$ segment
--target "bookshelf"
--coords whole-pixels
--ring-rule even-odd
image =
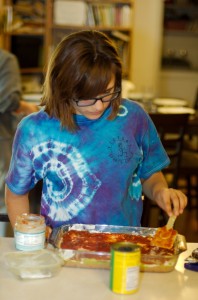
[[[134,0],[85,0],[81,1],[75,0],[66,1],[52,0],[47,1],[46,33],[47,57],[49,57],[53,49],[64,36],[74,31],[90,29],[99,30],[104,32],[109,35],[116,45],[123,64],[123,76],[128,79],[130,75],[131,54],[132,44],[133,17],[134,11]]]
[[[46,6],[47,2],[44,0],[34,0],[36,1],[28,0],[24,1],[20,0],[1,0],[0,5],[0,11],[4,13],[3,22],[3,29],[0,34],[0,38],[1,47],[15,54],[18,59],[20,67],[22,79],[22,87],[24,92],[31,92],[31,88],[35,92],[40,92],[43,79],[43,67],[45,63],[45,54],[46,46],[45,48],[46,16]]]
[[[5,17],[2,23],[0,13],[0,47],[12,52],[18,57],[23,81],[25,86],[29,79],[33,80],[34,91],[41,86],[43,78],[44,68],[53,50],[63,37],[68,34],[75,31],[87,29],[93,29],[102,31],[108,34],[116,44],[120,56],[123,64],[123,74],[124,78],[129,79],[130,75],[131,56],[132,48],[132,40],[134,5],[135,0],[78,0],[25,0],[0,0],[0,12],[4,11]],[[28,87],[24,86],[25,92],[30,92]],[[38,87],[36,85],[35,81],[38,81]]]

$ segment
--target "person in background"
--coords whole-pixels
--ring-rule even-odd
[[[76,223],[140,226],[143,206],[142,193],[153,200],[166,212],[168,216],[181,214],[187,204],[187,198],[181,191],[169,188],[161,170],[171,163],[159,138],[157,131],[148,114],[136,103],[121,97],[122,67],[118,54],[111,40],[103,33],[96,31],[81,31],[69,35],[61,41],[55,50],[49,63],[44,85],[44,93],[41,105],[43,109],[24,118],[18,126],[13,145],[13,154],[6,180],[6,203],[8,214],[13,227],[18,214],[30,212],[28,194],[38,181],[43,180],[43,184],[41,200],[41,214],[46,218],[46,224],[52,228],[64,224],[72,224]]]
[[[21,118],[33,112],[39,111],[36,105],[26,102],[22,100],[21,79],[18,61],[15,55],[5,50],[0,49],[0,210],[4,208],[5,204],[3,200],[4,196],[4,184],[5,176],[8,170],[9,165],[11,156],[11,148],[12,142],[16,129],[16,127]]]
[[[28,103],[22,100],[21,81],[19,66],[17,58],[14,54],[0,48],[0,116],[6,113],[11,113],[27,115],[38,110],[37,106],[34,104]]]

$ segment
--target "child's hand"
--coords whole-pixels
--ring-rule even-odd
[[[178,216],[178,215],[183,213],[183,211],[187,204],[187,197],[179,190],[174,189],[170,188],[163,188],[159,190],[158,191],[155,195],[155,199],[154,199],[159,206],[160,207],[169,215],[167,216],[171,216],[173,215]]]

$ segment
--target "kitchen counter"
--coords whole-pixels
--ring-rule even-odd
[[[121,300],[126,299],[141,300],[168,300],[178,299],[181,300],[187,299],[192,300],[196,299],[198,292],[198,286],[197,281],[198,277],[198,273],[184,269],[184,260],[194,249],[198,247],[198,243],[187,243],[188,250],[180,254],[177,264],[174,271],[167,273],[140,273],[140,287],[137,293],[130,295],[118,295],[113,293],[109,288],[109,270],[89,269],[62,267],[59,273],[55,275],[55,277],[45,279],[25,280],[21,280],[15,277],[7,268],[3,259],[3,253],[10,251],[15,251],[14,240],[13,238],[4,238],[0,238],[0,299],[5,300],[17,299],[18,300],[37,300],[52,299],[61,300],[66,299],[71,300],[81,300],[85,299],[96,300]]]

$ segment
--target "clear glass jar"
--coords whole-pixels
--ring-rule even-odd
[[[17,250],[27,251],[31,251],[43,249],[45,245],[45,234],[46,228],[45,219],[43,216],[36,214],[27,214],[25,213],[18,216],[17,217],[14,229],[15,245]]]

